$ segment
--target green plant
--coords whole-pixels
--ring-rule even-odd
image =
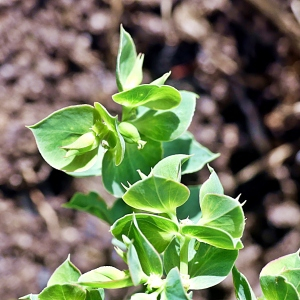
[[[135,46],[129,34],[121,26],[120,45],[117,61],[116,75],[119,92],[111,97],[122,106],[122,118],[112,117],[100,103],[68,107],[55,112],[45,119],[30,127],[36,139],[39,150],[46,161],[52,166],[75,176],[88,176],[101,175],[105,188],[118,198],[112,207],[108,208],[104,200],[93,191],[87,195],[78,193],[64,206],[88,212],[110,224],[116,251],[128,266],[128,270],[123,271],[111,266],[103,266],[83,274],[72,264],[69,257],[52,275],[46,288],[39,294],[30,294],[19,299],[58,299],[99,300],[104,299],[104,290],[140,285],[140,291],[131,296],[131,300],[166,299],[192,299],[192,291],[217,285],[232,271],[237,299],[249,300],[256,299],[246,279],[236,268],[234,264],[243,245],[241,240],[244,229],[245,221],[242,205],[238,200],[225,195],[220,181],[215,171],[209,166],[211,176],[200,186],[187,187],[181,183],[181,175],[198,171],[218,156],[199,144],[187,130],[194,112],[197,95],[186,91],[181,91],[164,84],[170,74],[166,74],[149,84],[141,84],[143,55],[137,55]],[[261,272],[261,283],[264,296],[260,299],[299,299],[299,283],[300,261],[298,252],[270,263]]]

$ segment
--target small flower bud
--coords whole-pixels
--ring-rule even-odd
[[[140,135],[136,127],[130,123],[126,122],[121,122],[118,127],[119,131],[123,137],[126,142],[131,144],[136,143],[138,144],[138,149],[142,149],[146,143],[145,141],[141,140]]]

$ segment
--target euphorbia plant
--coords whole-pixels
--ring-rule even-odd
[[[238,299],[256,299],[245,277],[233,266],[243,245],[241,240],[245,223],[242,205],[239,200],[224,195],[223,187],[215,171],[209,166],[211,176],[200,186],[187,187],[181,183],[181,175],[198,171],[218,156],[199,144],[187,130],[194,112],[197,95],[186,91],[180,91],[165,84],[170,72],[148,84],[142,84],[142,73],[143,55],[137,53],[131,36],[121,27],[120,42],[116,71],[118,93],[111,97],[122,106],[122,118],[112,117],[101,104],[71,106],[55,112],[45,119],[30,127],[35,137],[41,154],[50,165],[75,176],[90,176],[101,175],[103,183],[107,190],[118,198],[112,207],[108,208],[104,200],[96,193],[92,192],[87,195],[78,193],[64,206],[89,212],[110,224],[116,251],[128,266],[127,270],[120,270],[112,266],[103,266],[83,274],[70,262],[70,257],[53,273],[45,289],[39,294],[30,294],[20,299],[57,299],[104,300],[104,290],[134,286],[141,286],[140,291],[130,296],[131,300],[166,299],[192,299],[192,291],[211,287],[222,281],[232,271],[235,290]],[[270,263],[261,273],[261,282],[264,295],[261,299],[299,299],[299,275],[300,269],[299,252]]]

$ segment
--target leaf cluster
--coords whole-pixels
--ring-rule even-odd
[[[143,54],[137,54],[132,37],[121,27],[119,49],[116,68],[116,80],[118,92],[111,98],[122,107],[122,117],[112,116],[102,104],[70,106],[57,111],[36,124],[29,127],[35,136],[38,148],[45,160],[53,167],[74,176],[102,176],[102,181],[106,189],[117,198],[112,207],[108,207],[104,199],[94,191],[88,194],[76,193],[64,207],[88,212],[109,224],[116,252],[127,265],[126,271],[110,266],[102,266],[83,274],[74,266],[69,257],[53,274],[41,294],[30,294],[19,299],[44,300],[52,299],[101,300],[105,298],[105,290],[139,285],[140,291],[130,296],[131,300],[181,300],[192,299],[194,290],[205,289],[220,283],[231,271],[237,299],[252,300],[256,298],[246,278],[234,265],[239,252],[243,248],[242,237],[245,225],[245,217],[240,200],[225,195],[222,185],[214,169],[209,166],[210,176],[201,186],[186,186],[181,183],[181,175],[198,171],[218,156],[199,144],[187,130],[194,114],[197,95],[187,91],[179,91],[165,83],[171,73],[167,73],[149,84],[143,83]],[[262,271],[260,277],[263,295],[260,299],[299,299],[300,273],[299,251],[268,264]]]

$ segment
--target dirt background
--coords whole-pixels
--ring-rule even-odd
[[[259,295],[258,275],[263,265],[276,257],[296,251],[300,245],[300,215],[299,200],[300,154],[299,150],[300,110],[300,26],[291,8],[291,0],[187,0],[183,1],[57,0],[0,0],[0,229],[0,299],[6,300],[15,299],[29,293],[38,293],[45,285],[52,271],[71,254],[71,260],[84,272],[105,264],[121,264],[111,247],[108,226],[89,215],[61,208],[61,204],[67,202],[75,191],[95,190],[105,195],[99,178],[73,179],[61,172],[52,169],[41,159],[32,135],[24,126],[33,124],[57,109],[74,104],[101,102],[114,114],[119,113],[119,107],[111,101],[111,95],[116,92],[114,72],[120,22],[132,34],[139,52],[145,53],[145,83],[172,69],[172,74],[169,84],[198,93],[201,97],[190,129],[199,142],[222,155],[212,165],[217,171],[228,195],[235,196],[241,193],[247,220],[244,242],[245,248],[240,253],[237,265],[247,276],[255,291]],[[234,299],[230,277],[215,288],[195,293],[195,299]],[[208,177],[207,169],[183,179],[186,183],[201,183]],[[107,295],[107,299],[122,299],[125,291],[114,291]],[[295,0],[292,6],[295,12],[299,11],[299,4]]]

